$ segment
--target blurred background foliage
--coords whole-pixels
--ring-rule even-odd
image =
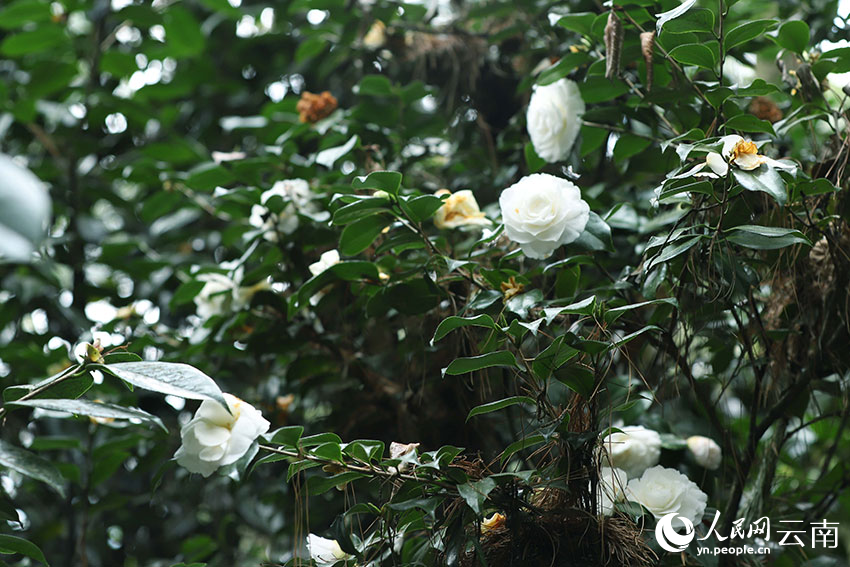
[[[427,451],[453,444],[488,463],[537,424],[533,405],[467,421],[470,408],[519,393],[512,373],[497,369],[443,379],[441,372],[453,359],[495,349],[477,329],[432,345],[433,330],[449,314],[491,313],[505,324],[536,321],[545,306],[561,306],[593,296],[610,307],[661,298],[677,299],[641,310],[572,326],[576,318],[551,318],[552,331],[514,334],[531,358],[566,331],[609,345],[652,324],[664,332],[588,358],[546,394],[574,411],[566,436],[639,422],[674,436],[711,435],[738,455],[715,474],[682,464],[710,496],[710,506],[724,510],[734,484],[747,507],[782,518],[808,513],[840,522],[844,546],[850,521],[847,377],[847,255],[814,274],[808,245],[771,250],[727,238],[696,240],[659,260],[658,248],[719,224],[698,198],[658,202],[657,186],[683,163],[676,148],[733,130],[771,138],[772,155],[796,160],[804,173],[789,183],[787,208],[760,193],[742,192],[723,202],[727,227],[761,224],[793,228],[812,244],[829,235],[834,256],[847,249],[847,91],[847,9],[832,0],[727,3],[701,0],[659,35],[650,86],[638,35],[678,1],[617,1],[626,26],[622,78],[605,79],[604,31],[609,5],[585,0],[440,1],[421,3],[343,0],[254,1],[250,0],[9,0],[0,7],[0,149],[48,184],[53,205],[49,236],[34,262],[0,264],[0,375],[3,387],[36,382],[69,366],[75,343],[98,339],[107,351],[127,349],[145,359],[189,362],[262,410],[274,428],[298,424],[308,433],[335,432],[343,439],[419,442]],[[53,461],[68,487],[63,496],[6,468],[1,474],[7,532],[36,542],[53,565],[132,566],[285,564],[300,553],[306,532],[328,533],[336,518],[357,501],[386,500],[390,487],[378,483],[308,497],[287,481],[283,463],[259,467],[239,483],[225,476],[195,479],[169,462],[194,404],[125,387],[98,374],[89,397],[139,407],[162,418],[171,434],[137,425],[14,411],[5,417],[2,438]],[[361,256],[389,276],[389,281],[329,286],[314,308],[296,296],[322,252],[338,247],[341,230],[326,221],[334,194],[352,195],[351,179],[383,168],[402,172],[405,187],[422,191],[472,189],[490,218],[498,218],[498,193],[523,175],[540,170],[575,179],[586,201],[611,226],[612,242],[574,260],[569,248],[542,264],[505,253],[505,241],[477,245],[479,233],[423,228],[442,255],[465,260],[475,286],[426,249],[426,243],[396,230],[346,256]],[[524,111],[533,86],[567,76],[577,81],[588,108],[579,144],[565,163],[543,165],[528,143]],[[249,222],[253,208],[276,181],[306,178],[319,206],[298,211],[298,229],[270,237]],[[208,318],[195,309],[206,273],[237,274],[243,287],[259,284],[247,305],[224,303]],[[316,123],[300,121],[298,101],[307,92],[331,92],[339,108]],[[750,455],[771,478],[740,472],[753,440],[751,414],[781,419]],[[817,559],[780,552],[770,565],[846,565],[847,549],[835,549]],[[725,31],[753,22],[732,46],[712,39],[722,18]],[[513,278],[527,287],[517,302],[503,302],[500,286]],[[707,51],[674,62],[660,52],[702,43]],[[407,550],[386,562],[459,561]],[[679,463],[681,451],[670,450],[663,459]],[[708,69],[689,62],[708,53]],[[11,565],[37,564],[12,554]],[[522,469],[537,463],[526,450]]]

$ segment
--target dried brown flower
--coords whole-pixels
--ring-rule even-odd
[[[775,123],[783,118],[783,113],[773,101],[767,97],[759,96],[753,99],[749,106],[749,112],[760,119],[770,121],[771,123]]]
[[[641,49],[646,65],[646,89],[647,91],[651,90],[653,79],[653,55],[656,35],[654,31],[644,32],[640,34]]]
[[[614,11],[610,11],[604,32],[604,36],[606,52],[606,78],[611,79],[619,75],[621,54],[624,37],[623,26],[621,21]]]
[[[337,100],[329,91],[325,91],[320,94],[315,94],[308,91],[304,91],[296,107],[301,122],[310,123],[314,123],[328,116],[337,108],[338,104]]]

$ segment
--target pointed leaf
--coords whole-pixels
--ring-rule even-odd
[[[33,400],[19,401],[7,403],[6,406],[17,407],[30,407],[100,418],[115,419],[125,419],[130,420],[135,419],[151,423],[167,432],[167,429],[158,417],[138,408],[121,406],[115,404],[98,402],[87,400],[52,399],[35,399]]]
[[[0,465],[7,467],[24,475],[46,483],[64,498],[64,480],[56,468],[47,460],[31,452],[0,440]]]
[[[443,370],[443,374],[454,375],[460,375],[487,368],[499,366],[517,367],[517,362],[515,356],[509,351],[502,350],[488,353],[478,356],[457,358],[450,363],[448,367]]]
[[[515,396],[477,406],[470,411],[466,419],[467,421],[473,417],[480,415],[497,411],[506,407],[518,404],[526,404],[533,405],[536,403],[533,398],[525,396]]]
[[[174,395],[182,398],[203,400],[210,399],[217,401],[224,407],[229,408],[220,389],[214,380],[198,369],[184,363],[156,362],[130,362],[99,366],[100,369],[138,387],[167,395]]]

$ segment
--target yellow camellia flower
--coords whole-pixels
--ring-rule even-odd
[[[499,528],[503,526],[506,522],[506,516],[498,512],[483,520],[481,527],[482,534]]]
[[[480,210],[479,206],[471,190],[463,190],[453,193],[445,189],[441,189],[434,195],[450,195],[436,212],[434,218],[434,224],[440,229],[451,229],[466,226],[486,226],[492,224]]]

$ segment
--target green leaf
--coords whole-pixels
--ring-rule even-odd
[[[807,23],[801,20],[794,20],[783,23],[780,27],[775,41],[784,48],[794,52],[800,54],[808,47],[810,39],[810,29]]]
[[[727,52],[738,45],[745,43],[755,38],[763,35],[765,31],[773,27],[777,22],[771,19],[763,19],[761,20],[748,21],[733,28],[726,33],[723,42],[723,50]]]
[[[279,429],[272,433],[271,436],[270,442],[283,445],[289,445],[296,446],[301,438],[304,430],[303,426],[287,426]]]
[[[444,375],[460,375],[487,368],[501,366],[517,368],[517,362],[515,356],[509,351],[504,350],[492,352],[477,356],[457,358],[450,363],[448,367],[442,370]]]
[[[536,356],[532,364],[532,370],[536,377],[542,380],[547,380],[552,374],[556,370],[562,366],[577,355],[579,351],[569,346],[564,344],[564,337],[562,335],[556,339],[544,350]]]
[[[700,241],[704,237],[700,236],[695,236],[673,245],[664,246],[660,254],[650,256],[648,261],[644,266],[644,270],[647,272],[657,265],[662,264],[686,252]]]
[[[18,537],[2,534],[0,534],[0,553],[5,554],[20,554],[50,566],[40,548],[27,540]]]
[[[779,204],[784,206],[787,199],[785,183],[777,171],[774,169],[762,164],[759,168],[751,171],[746,171],[733,167],[732,172],[736,181],[747,190],[752,191],[760,191],[770,194]]]
[[[526,164],[530,174],[539,171],[546,163],[545,159],[540,158],[534,149],[533,145],[529,140],[524,147],[524,153]]]
[[[115,404],[104,403],[87,400],[60,400],[38,399],[13,402],[7,402],[6,407],[22,407],[39,408],[54,411],[60,411],[76,415],[85,415],[91,417],[100,417],[110,419],[136,419],[154,424],[167,433],[169,431],[158,417],[138,408],[120,406]]]
[[[553,83],[566,76],[575,69],[581,65],[589,61],[589,55],[584,52],[578,52],[576,53],[569,53],[559,59],[555,64],[541,72],[536,81],[536,85],[543,86]]]
[[[572,13],[561,16],[557,23],[560,26],[571,31],[587,36],[592,36],[592,26],[597,14],[592,12],[581,12],[579,13]]]
[[[20,166],[5,155],[0,154],[0,256],[19,262],[28,261],[39,244],[45,237],[52,209],[49,195],[43,183],[28,170]]]
[[[392,84],[388,77],[384,75],[374,74],[363,76],[359,84],[358,94],[362,95],[385,96],[392,96],[394,92]]]
[[[797,244],[812,246],[811,242],[804,234],[797,230],[785,228],[751,225],[742,225],[728,229],[727,234],[728,240],[745,247],[762,250],[769,250],[781,248]]]
[[[62,496],[65,495],[64,486],[65,482],[61,475],[49,461],[31,452],[0,440],[0,464],[17,472],[45,483]]]
[[[51,12],[49,2],[38,0],[20,0],[9,3],[0,13],[0,29],[9,30],[25,26],[47,21],[51,20]]]
[[[422,222],[431,218],[434,214],[443,204],[443,199],[434,195],[422,195],[410,198],[400,197],[399,204],[409,218],[415,222]]]
[[[338,445],[342,443],[341,438],[336,434],[328,432],[316,434],[301,438],[298,445],[303,448],[315,446],[328,443],[335,443]]]
[[[330,461],[343,462],[343,457],[340,443],[336,442],[328,442],[317,446],[310,452],[317,457]]]
[[[545,320],[547,325],[551,323],[559,314],[576,314],[588,316],[592,314],[595,307],[596,296],[594,295],[577,302],[561,307],[549,307],[544,309]]]
[[[158,417],[138,408],[126,407],[114,404],[97,402],[85,400],[51,399],[37,399],[33,400],[19,401],[6,403],[7,407],[29,407],[99,418],[116,419],[139,420],[153,424],[167,432],[167,429]]]
[[[119,468],[127,459],[131,457],[131,453],[124,451],[114,451],[94,460],[91,476],[89,480],[91,487],[97,486],[111,478]]]
[[[680,5],[673,9],[656,15],[657,19],[656,26],[656,31],[660,34],[664,25],[668,22],[677,18],[683,15],[695,5],[696,0],[685,0]]]
[[[325,149],[321,151],[316,155],[315,162],[330,169],[338,159],[347,154],[359,144],[359,137],[356,133],[344,144],[330,148]]]
[[[82,375],[64,379],[46,388],[34,397],[35,399],[54,398],[71,399],[75,399],[81,396],[91,388],[93,384],[93,378],[87,373]],[[8,402],[17,400],[24,396],[29,394],[34,390],[54,381],[56,377],[52,377],[35,384],[10,386],[3,391],[3,399]]]
[[[466,318],[457,316],[450,316],[440,322],[436,329],[433,337],[431,341],[432,346],[436,342],[440,340],[452,331],[458,328],[468,326],[475,326],[493,329],[498,329],[498,328],[491,316],[486,314]]]
[[[355,189],[363,189],[382,190],[392,195],[397,195],[402,183],[402,174],[394,171],[377,171],[369,174],[370,175],[356,177],[352,182],[351,186]]]
[[[199,24],[190,11],[180,4],[171,4],[163,15],[163,25],[165,29],[167,49],[170,55],[180,58],[198,55],[205,49],[205,39]]]
[[[713,51],[705,45],[696,43],[691,43],[677,46],[670,51],[670,56],[680,63],[687,65],[693,65],[713,70],[716,64],[715,55]]]
[[[173,307],[185,304],[192,302],[205,286],[207,282],[195,280],[188,280],[190,281],[183,282],[177,289],[171,299],[170,305]]]
[[[714,13],[710,10],[702,8],[695,8],[682,15],[665,23],[664,32],[665,33],[711,32],[714,27]]]
[[[352,471],[348,471],[329,477],[325,477],[315,476],[308,479],[307,484],[307,488],[310,495],[317,495],[322,494],[335,487],[344,485],[355,480],[362,478],[366,478],[367,474]]]
[[[315,293],[326,286],[338,280],[349,281],[355,281],[364,279],[377,282],[379,279],[379,275],[377,267],[374,263],[363,261],[344,261],[330,267],[326,270],[310,279],[302,285],[298,292],[298,305],[304,304]]]
[[[592,210],[589,214],[589,218],[584,230],[573,244],[575,244],[586,249],[600,251],[602,250],[613,251],[614,249],[610,226],[595,213]]]
[[[652,142],[650,139],[634,135],[629,133],[625,133],[619,137],[616,143],[613,154],[615,162],[619,163],[641,152],[649,146]]]
[[[310,37],[301,42],[296,49],[294,57],[296,63],[300,63],[314,57],[323,51],[330,43],[320,37]]]
[[[519,404],[524,404],[535,405],[535,399],[525,396],[515,396],[492,402],[480,405],[472,409],[469,413],[466,419],[467,421],[473,417],[480,415],[497,411],[507,407]]]
[[[478,481],[466,483],[458,485],[457,488],[459,494],[476,514],[481,514],[485,500],[489,494],[496,486],[496,482],[488,476]]]
[[[519,451],[538,444],[545,442],[546,440],[545,436],[541,434],[535,434],[510,444],[503,452],[500,458],[500,462],[503,464],[514,454]]]
[[[578,83],[582,98],[586,104],[590,104],[608,101],[618,97],[630,91],[627,84],[623,80],[611,81],[600,75],[593,75],[585,78],[584,82]]]
[[[348,256],[354,256],[367,249],[388,225],[389,221],[383,215],[371,215],[360,219],[351,223],[344,228],[341,234],[339,244],[339,250],[341,254]]]
[[[613,342],[605,349],[610,350],[621,347],[641,335],[647,332],[658,331],[662,331],[664,330],[655,325],[648,325]]]
[[[286,483],[288,482],[301,471],[316,467],[321,466],[321,463],[314,461],[304,459],[306,460],[297,461],[289,464],[287,471]]]
[[[372,215],[387,210],[390,202],[388,199],[376,197],[368,197],[343,206],[336,210],[333,216],[332,222],[336,225],[345,225],[366,216]]]
[[[739,114],[726,121],[724,127],[727,132],[731,130],[746,132],[750,132],[767,133],[775,136],[776,134],[772,125],[769,121],[762,120],[750,114]]]
[[[207,191],[215,189],[218,186],[225,186],[233,183],[235,178],[230,172],[222,166],[213,162],[208,162],[197,166],[190,170],[186,181],[186,185],[197,190]]]
[[[101,370],[143,389],[169,395],[198,400],[211,399],[216,401],[229,410],[227,403],[220,389],[214,380],[198,369],[184,363],[156,362],[131,362],[98,366]]]
[[[43,52],[56,47],[68,41],[63,29],[57,25],[45,24],[31,31],[26,31],[7,36],[0,45],[0,54],[13,57]]]
[[[607,310],[604,315],[604,319],[608,324],[612,323],[628,312],[643,307],[653,305],[671,305],[676,306],[677,302],[675,298],[661,298],[653,300],[645,301],[636,303],[613,308]]]

